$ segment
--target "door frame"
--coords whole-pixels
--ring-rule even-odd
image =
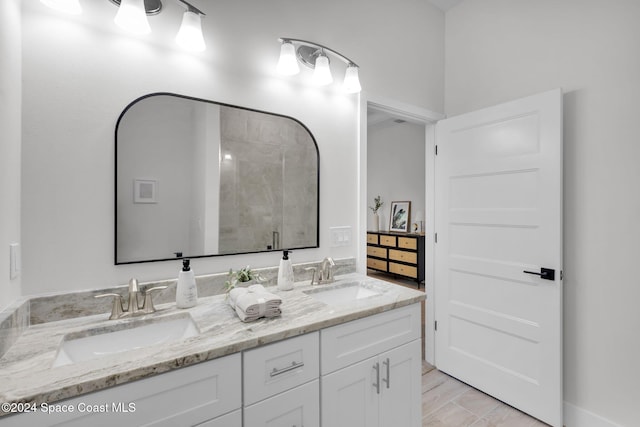
[[[445,119],[445,115],[413,105],[404,103],[391,99],[361,92],[359,105],[358,162],[358,214],[356,247],[357,261],[357,272],[366,275],[366,237],[368,212],[367,189],[367,133],[368,123],[367,112],[369,108],[388,113],[411,122],[425,125],[425,244],[425,291],[428,297],[425,306],[425,359],[429,364],[434,364],[435,358],[435,331],[434,327],[435,319],[434,311],[435,293],[434,279],[435,255],[434,237],[435,219],[435,126],[438,120]]]

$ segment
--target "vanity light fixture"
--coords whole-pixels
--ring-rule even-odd
[[[358,65],[343,55],[331,49],[316,43],[298,39],[288,38],[280,38],[281,46],[281,52],[277,67],[278,73],[289,76],[297,74],[299,70],[298,62],[310,68],[314,69],[313,76],[313,81],[318,85],[327,85],[333,82],[333,79],[330,68],[330,60],[326,53],[330,53],[347,64],[347,67],[343,84],[343,90],[347,93],[357,93],[361,91],[361,87],[358,74]]]
[[[162,0],[109,0],[119,8],[114,20],[117,25],[132,34],[138,35],[147,34],[151,32],[147,16],[159,14],[163,7]],[[201,18],[206,14],[185,0],[175,0],[187,7],[176,39],[177,44],[184,49],[194,52],[204,51],[206,47],[202,31]],[[80,14],[82,10],[79,0],[39,0],[45,5],[53,9],[74,14]]]
[[[65,13],[78,15],[82,13],[81,4],[80,6],[79,0],[41,0],[41,3],[51,8]]]
[[[333,79],[329,65],[329,59],[322,50],[316,57],[315,62],[315,66],[313,74],[313,79],[315,84],[322,86],[330,84],[333,82]]]
[[[150,33],[151,29],[147,18],[144,0],[121,0],[114,22],[120,27],[132,34],[137,35],[141,35]]]
[[[194,52],[199,52],[204,51],[206,47],[202,31],[202,26],[201,17],[206,15],[204,13],[190,4],[183,0],[178,0],[188,7],[184,13],[182,23],[178,33],[176,37],[176,41],[178,45],[186,50]]]

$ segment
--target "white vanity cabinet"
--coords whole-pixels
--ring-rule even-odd
[[[319,416],[319,332],[314,332],[257,348],[245,352],[243,361],[244,427],[320,427]]]
[[[420,304],[406,306],[272,343],[226,356],[51,404],[55,408],[73,408],[73,412],[48,414],[40,411],[0,418],[0,427],[19,426],[133,426],[264,427],[354,427],[419,427],[421,423],[421,393]]]
[[[322,374],[321,379],[322,401],[321,418],[323,427],[349,427],[358,425],[370,427],[393,427],[397,426],[416,427],[421,426],[421,377],[420,318],[419,303],[326,329],[321,332]]]
[[[239,379],[241,375],[241,354],[234,354],[228,356],[106,389],[74,398],[50,404],[48,409],[63,408],[68,412],[56,413],[43,413],[40,404],[37,411],[0,418],[0,426],[28,426],[32,427],[53,425],[71,427],[126,425],[147,426],[174,426],[241,427],[241,385]]]

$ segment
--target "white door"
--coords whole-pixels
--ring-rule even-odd
[[[562,426],[562,94],[559,89],[440,121],[436,128],[436,221],[435,268],[436,365],[439,369],[553,426]]]

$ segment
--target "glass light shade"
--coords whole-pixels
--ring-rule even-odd
[[[184,49],[194,52],[199,52],[204,51],[206,47],[202,31],[201,15],[191,11],[185,11],[180,29],[176,37],[177,44]]]
[[[359,80],[358,67],[354,65],[349,65],[346,70],[345,76],[343,84],[343,88],[346,93],[359,93],[361,90],[361,86]]]
[[[294,75],[300,72],[298,63],[296,58],[295,47],[292,42],[286,41],[282,43],[281,48],[280,57],[277,66],[277,72],[282,75]]]
[[[313,74],[313,79],[314,83],[321,86],[331,84],[333,81],[329,65],[329,61],[327,56],[321,53],[316,59],[315,64],[315,68]]]
[[[79,0],[41,0],[41,4],[42,3],[50,8],[67,13],[72,14],[81,14],[82,10],[80,5]]]
[[[114,21],[118,26],[131,33],[137,35],[148,34],[151,30],[148,22],[143,0],[121,0],[119,8]]]

